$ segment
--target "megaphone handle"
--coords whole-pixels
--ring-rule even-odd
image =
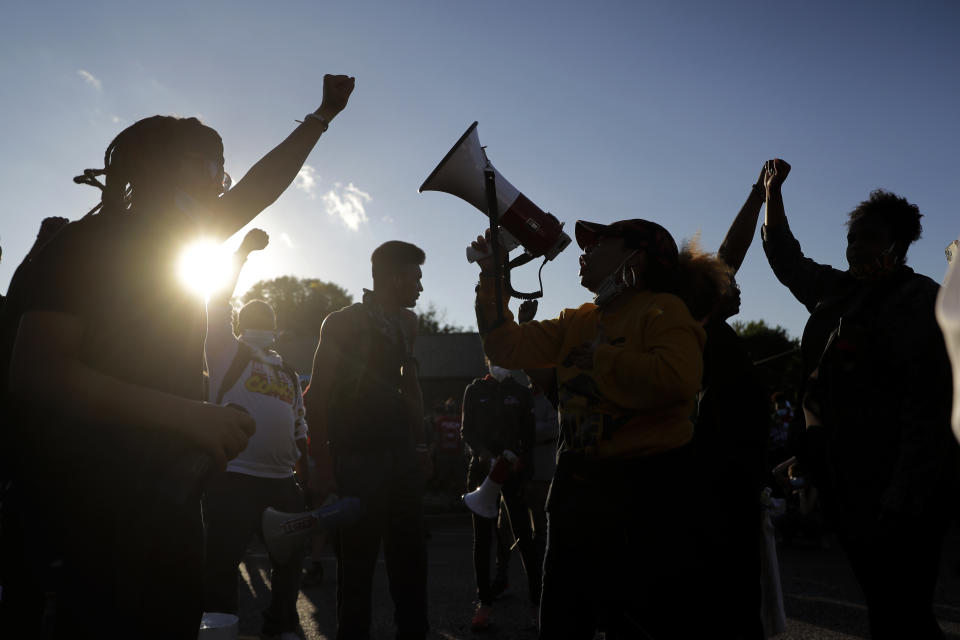
[[[499,210],[496,192],[496,174],[488,159],[484,172],[485,194],[486,192],[490,234],[490,251],[493,256],[500,256],[499,241]],[[494,259],[495,302],[497,317],[496,323],[501,325],[504,321],[501,279],[501,272],[502,266],[499,259]]]
[[[525,293],[516,291],[512,288],[510,280],[510,273],[512,268],[523,265],[533,259],[533,256],[529,254],[523,254],[507,264],[503,266],[504,272],[503,281],[507,291],[510,296],[522,300],[534,300],[543,297],[542,274],[542,269],[549,259],[545,258],[538,271],[538,279],[540,284],[540,288],[537,292]]]

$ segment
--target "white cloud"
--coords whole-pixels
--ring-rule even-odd
[[[314,199],[317,180],[316,172],[314,168],[305,164],[300,170],[294,180],[294,187],[305,192],[310,199]]]
[[[386,215],[381,217],[381,220],[387,223],[391,224],[395,222],[395,220],[392,216],[388,215]]]
[[[362,191],[350,183],[345,187],[340,183],[335,183],[334,188],[323,195],[323,199],[328,215],[339,217],[342,222],[349,228],[354,231],[358,230],[361,224],[365,224],[369,221],[365,211],[365,204],[373,199],[368,193]]]
[[[93,87],[98,91],[102,91],[102,82],[91,73],[85,70],[81,69],[76,72],[86,83]]]
[[[285,232],[279,234],[280,240],[289,248],[294,248],[295,246],[293,241],[289,234]]]
[[[112,115],[111,118],[111,122],[115,124],[119,124],[127,122],[122,118],[116,115]]]

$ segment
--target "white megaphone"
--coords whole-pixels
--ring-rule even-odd
[[[551,214],[543,211],[500,174],[489,161],[478,139],[477,127],[478,123],[474,122],[451,149],[419,188],[419,192],[428,191],[438,191],[445,192],[465,200],[485,215],[497,220],[500,227],[499,242],[508,252],[521,245],[528,255],[525,261],[542,256],[547,260],[553,260],[572,240],[562,229],[563,225]],[[494,178],[496,211],[492,211],[485,172],[492,172]],[[473,262],[485,256],[468,247],[467,260]]]
[[[271,508],[265,509],[262,515],[262,529],[264,541],[271,556],[281,564],[289,560],[294,552],[308,536],[319,531],[333,528],[354,522],[363,514],[362,502],[357,497],[346,497],[312,511],[297,513],[284,513]]]
[[[508,479],[517,460],[517,456],[511,451],[506,450],[494,460],[488,475],[477,489],[463,496],[464,503],[471,511],[479,516],[490,519],[496,518],[499,511],[500,490]]]

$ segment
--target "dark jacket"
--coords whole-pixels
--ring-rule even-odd
[[[532,473],[532,454],[535,443],[535,421],[532,395],[529,389],[509,376],[502,383],[488,375],[474,380],[465,390],[463,401],[462,438],[471,447],[475,458],[500,455],[504,450],[511,450],[521,458],[524,477]]]
[[[933,312],[939,285],[905,266],[883,278],[863,280],[805,257],[788,227],[770,229],[763,227],[764,250],[777,277],[811,313],[802,340],[807,404],[819,412],[824,426],[814,441],[808,428],[797,454],[829,455],[823,466],[831,473],[824,498],[846,517],[871,519],[884,511],[913,516],[936,511],[954,481],[957,452],[949,427],[952,387],[951,372],[943,340]],[[808,379],[816,369],[816,379]]]

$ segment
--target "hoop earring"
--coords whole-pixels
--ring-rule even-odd
[[[634,266],[630,266],[629,268],[625,267],[623,270],[622,276],[625,283],[631,288],[636,287],[637,281],[637,277]]]

